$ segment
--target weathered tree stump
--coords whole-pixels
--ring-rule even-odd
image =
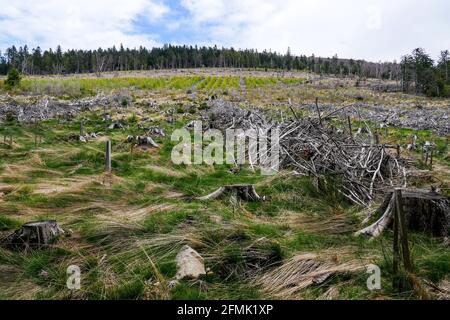
[[[30,222],[25,224],[19,229],[9,236],[3,241],[6,246],[7,247],[13,250],[40,249],[46,248],[57,241],[58,237],[64,233],[56,221],[51,220],[49,221]]]
[[[136,139],[139,146],[150,146],[155,148],[159,148],[159,146],[151,137],[147,136],[137,136]]]
[[[406,220],[406,225],[409,230],[424,232],[439,237],[448,237],[450,225],[450,200],[445,196],[432,191],[416,189],[402,189],[403,208]],[[383,213],[379,220],[367,227],[357,232],[356,235],[365,235],[373,237],[377,237],[388,227],[392,226],[396,203],[393,190],[386,195],[384,201],[377,212]]]
[[[129,143],[136,142],[137,146],[142,148],[151,147],[155,148],[159,148],[159,145],[149,136],[135,136],[129,135],[127,138],[127,142]]]
[[[256,191],[253,185],[240,184],[238,185],[229,185],[221,187],[215,191],[208,195],[200,197],[196,199],[204,201],[208,200],[212,200],[220,198],[226,195],[234,195],[238,198],[244,201],[250,201],[248,202],[257,201],[263,201],[264,197],[259,196]]]
[[[117,129],[123,129],[124,127],[122,123],[118,122],[114,122],[108,126],[108,129],[112,130]]]

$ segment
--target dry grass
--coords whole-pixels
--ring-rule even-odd
[[[190,288],[177,297],[190,298],[190,292],[200,292],[202,297],[230,299],[266,298],[297,299],[304,298],[337,299],[351,295],[350,291],[359,286],[357,273],[363,272],[366,263],[380,263],[381,250],[375,243],[349,237],[354,230],[358,219],[353,219],[355,209],[342,206],[308,191],[305,185],[291,185],[292,172],[284,172],[277,176],[260,178],[247,173],[246,168],[235,175],[228,174],[228,168],[189,166],[179,168],[167,163],[170,131],[200,114],[173,114],[175,124],[167,124],[165,111],[176,109],[179,105],[200,107],[212,92],[200,92],[192,87],[192,94],[179,90],[130,90],[134,106],[109,111],[114,119],[127,119],[135,114],[138,121],[144,116],[153,119],[153,123],[164,128],[168,136],[160,141],[161,148],[148,153],[135,151],[130,164],[129,145],[121,144],[128,134],[138,134],[137,123],[127,123],[122,130],[107,131],[99,118],[101,110],[80,115],[89,120],[86,129],[107,132],[100,138],[87,143],[67,142],[64,137],[77,133],[78,118],[68,123],[44,122],[49,134],[38,149],[34,149],[34,135],[24,126],[16,129],[21,132],[13,149],[1,149],[9,158],[2,159],[0,177],[0,212],[20,223],[33,219],[56,218],[63,228],[73,230],[72,237],[60,239],[54,249],[63,251],[61,257],[50,251],[40,253],[41,257],[0,251],[0,298],[106,299],[117,298],[167,299],[176,296],[177,288],[170,288],[169,281],[175,268],[174,258],[183,245],[188,245],[199,251],[212,273],[200,284],[188,282],[180,284]],[[280,80],[276,84],[253,88],[243,86],[228,90],[227,94],[218,93],[219,97],[247,105],[251,103],[266,108],[284,111],[284,116],[291,115],[285,103],[289,97],[294,104],[313,103],[317,95],[322,103],[353,104],[357,94],[362,94],[370,105],[376,103],[408,107],[425,103],[422,98],[374,92],[366,88],[354,89],[352,80],[314,78],[309,74],[295,73],[285,74],[286,78],[310,78],[313,82],[305,84],[283,85]],[[195,193],[216,188],[225,181],[240,183],[250,178],[262,193],[268,192],[266,202],[231,204],[224,200],[201,203],[183,195],[195,188]],[[150,73],[120,74],[119,77],[150,77],[182,75],[249,77],[277,77],[281,75],[272,72],[225,70],[210,70],[154,71]],[[70,263],[83,266],[83,289],[77,293],[70,293],[56,275],[64,272]],[[105,140],[113,140],[113,174],[101,174]],[[26,268],[35,266],[53,272],[54,276],[46,280]],[[142,292],[118,292],[124,287],[142,286]],[[13,99],[29,102],[31,98],[19,95]],[[155,110],[146,107],[154,100],[159,105]],[[442,101],[431,100],[430,105],[443,105]],[[368,291],[357,297],[372,297]],[[105,80],[113,75],[104,74]],[[260,82],[271,82],[270,78]]]
[[[33,192],[43,194],[68,193],[79,193],[83,191],[86,187],[93,183],[101,181],[99,177],[91,176],[85,176],[83,177],[75,177],[59,179],[57,181],[45,182],[36,184]]]
[[[333,261],[325,261],[321,259],[315,254],[308,253],[295,256],[284,263],[280,266],[256,278],[256,284],[261,286],[263,291],[268,294],[283,299],[297,299],[301,298],[300,292],[311,285],[320,285],[329,278],[337,274],[358,272],[364,269],[364,265],[359,261],[349,261],[341,263],[337,263]]]
[[[310,232],[327,234],[330,235],[349,234],[357,230],[357,225],[354,220],[351,219],[348,214],[344,213],[333,214],[325,216],[321,215],[308,215],[300,213],[288,213],[283,214],[283,223],[288,225],[292,228],[306,230]]]

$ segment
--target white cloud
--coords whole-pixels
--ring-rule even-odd
[[[450,12],[450,3],[445,0],[430,0],[425,3],[419,0],[371,0],[367,1],[349,0],[229,0],[182,0],[181,2],[190,13],[193,24],[200,30],[206,27],[211,42],[245,48],[271,49],[284,53],[289,45],[293,52],[329,56],[336,54],[342,57],[363,58],[373,60],[391,60],[396,59],[418,46],[422,46],[435,55],[442,49],[449,47],[450,21],[444,12]]]
[[[42,0],[38,1],[26,0],[0,0],[0,49],[15,43],[46,48],[61,44],[64,48],[93,48],[122,44],[131,47],[156,45],[170,41],[177,43],[198,44],[214,44],[239,48],[270,49],[285,53],[288,47],[296,54],[314,54],[322,56],[330,56],[337,54],[341,57],[362,58],[372,60],[393,60],[419,46],[424,48],[435,57],[441,49],[449,49],[450,21],[448,17],[450,2],[446,0],[429,0],[425,2],[418,0],[339,0],[178,0],[184,11],[180,11],[172,0],[82,0],[74,1]],[[152,30],[135,29],[137,19],[147,19]]]
[[[366,27],[370,30],[380,30],[382,27],[382,12],[379,6],[369,6],[367,9],[367,16]]]
[[[48,0],[37,1],[27,0],[18,0],[13,2],[8,0],[0,0],[0,31],[0,45],[4,47],[11,45],[11,43],[6,43],[10,38],[21,44],[27,44],[31,46],[40,46],[44,48],[55,47],[59,44],[65,49],[74,48],[95,48],[123,44],[130,47],[135,47],[142,45],[149,46],[158,45],[149,34],[135,34],[133,27],[134,19],[139,16],[144,16],[151,21],[156,21],[164,16],[168,12],[168,8],[160,3],[149,0],[84,0],[70,1]]]

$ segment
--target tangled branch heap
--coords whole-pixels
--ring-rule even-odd
[[[382,193],[386,188],[402,184],[405,172],[402,162],[398,157],[393,154],[392,147],[374,143],[374,138],[368,126],[363,127],[354,136],[348,129],[344,130],[336,127],[328,121],[329,115],[320,119],[314,118],[301,118],[294,114],[294,118],[279,122],[266,120],[264,113],[260,110],[245,110],[225,101],[212,101],[209,113],[210,127],[223,130],[231,128],[250,129],[248,128],[258,129],[266,132],[278,127],[280,134],[280,163],[282,169],[291,169],[301,174],[311,176],[317,182],[319,189],[321,184],[327,184],[330,180],[339,182],[339,192],[354,203],[364,206],[370,205],[377,195]]]

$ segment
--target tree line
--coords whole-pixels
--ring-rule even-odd
[[[285,54],[270,51],[244,50],[236,50],[232,48],[185,46],[177,46],[167,45],[150,49],[143,47],[133,49],[125,48],[122,45],[118,48],[114,47],[105,49],[100,48],[96,50],[68,50],[64,52],[60,46],[55,49],[43,50],[39,47],[30,50],[27,46],[17,48],[13,46],[7,49],[2,56],[0,51],[0,74],[6,74],[10,68],[16,68],[21,74],[34,75],[89,73],[99,73],[107,71],[117,71],[211,67],[222,68],[255,68],[289,70],[307,70],[315,73],[390,79],[397,79],[399,75],[398,63],[373,63],[362,60],[340,59],[336,56],[329,58],[302,55],[298,56],[292,55],[289,48]]]
[[[422,49],[415,49],[411,54],[403,56],[400,62],[368,62],[363,60],[341,59],[336,55],[330,58],[301,55],[297,56],[292,54],[290,48],[283,54],[265,50],[261,52],[249,49],[243,50],[237,50],[229,48],[166,45],[149,49],[142,47],[132,49],[121,46],[104,49],[100,48],[96,50],[69,50],[63,51],[60,45],[55,49],[42,50],[39,46],[30,50],[26,45],[20,47],[12,46],[6,50],[3,55],[0,51],[0,74],[6,74],[13,68],[25,75],[34,75],[96,73],[120,71],[163,69],[200,68],[204,67],[225,68],[250,68],[288,70],[304,70],[325,75],[334,75],[342,77],[349,77],[387,79],[397,81],[402,91],[408,93],[425,94],[431,96],[446,96],[450,95],[449,82],[449,54],[448,50],[442,52],[437,63]]]
[[[450,97],[450,79],[449,75],[450,63],[450,55],[448,50],[442,51],[441,52],[436,64],[430,55],[426,53],[424,49],[416,48],[411,54],[405,55],[402,59],[400,64],[401,70],[401,75],[402,91],[405,93],[409,93],[424,94],[428,96],[441,97]]]

